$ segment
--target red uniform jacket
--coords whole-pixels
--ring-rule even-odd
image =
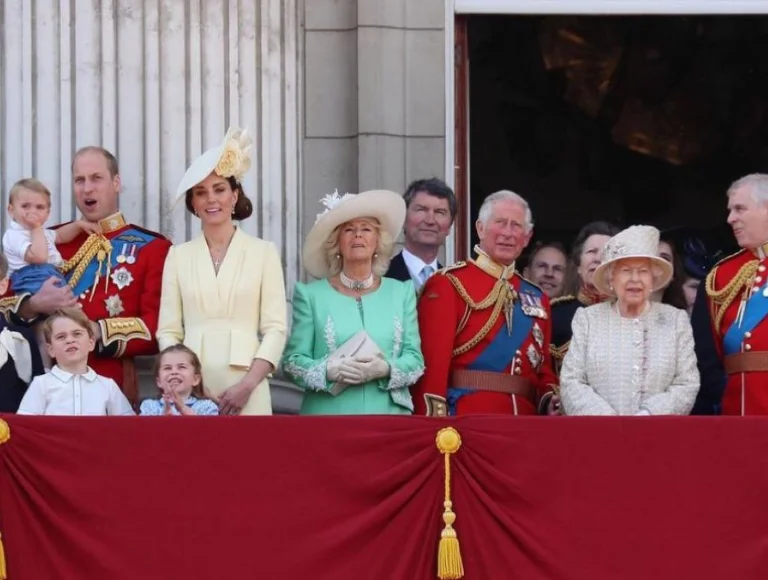
[[[127,223],[119,213],[100,221],[104,234],[100,243],[99,236],[83,233],[71,242],[57,246],[65,262],[73,258],[80,251],[92,247],[92,252],[83,252],[82,260],[67,273],[67,277],[86,315],[100,326],[102,338],[89,359],[89,365],[97,373],[115,380],[133,404],[138,399],[138,389],[133,362],[135,356],[156,354],[157,350],[155,336],[158,321],[163,267],[171,242],[160,234]],[[15,313],[18,306],[26,296],[14,296],[11,288],[8,295],[0,301],[0,309],[9,321],[23,323]],[[109,244],[103,242],[105,237]]]
[[[412,389],[415,413],[428,415],[489,413],[534,414],[545,406],[557,385],[557,379],[551,368],[550,357],[551,313],[547,296],[536,286],[515,273],[513,268],[506,269],[482,254],[477,259],[441,270],[429,279],[422,291],[418,306],[419,327],[426,372]],[[529,380],[537,394],[535,402],[518,395],[467,388],[451,384],[452,372],[464,369],[516,375]],[[508,288],[513,289],[509,294],[514,296],[510,326],[505,309],[496,305]]]
[[[768,292],[768,258],[761,252],[762,259],[750,251],[742,250],[718,263],[710,273],[706,282],[707,299],[712,321],[716,347],[725,367],[727,376],[722,411],[724,415],[768,415]]]

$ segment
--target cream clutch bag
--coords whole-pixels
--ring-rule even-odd
[[[361,330],[336,349],[329,357],[328,361],[339,361],[346,358],[353,357],[383,357],[383,353],[373,339],[372,340],[365,330]],[[335,396],[344,391],[349,385],[342,381],[337,381],[330,387],[330,393]]]

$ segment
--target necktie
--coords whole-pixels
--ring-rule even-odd
[[[430,276],[431,276],[434,271],[433,267],[430,265],[425,265],[422,269],[419,275],[419,286],[422,287]]]

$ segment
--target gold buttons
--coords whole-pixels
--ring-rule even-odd
[[[765,265],[761,264],[760,264],[758,268],[759,273],[760,272],[764,272],[766,269]]]
[[[750,351],[752,347],[751,346],[750,344],[745,344],[744,347],[745,351]]]
[[[746,331],[748,332],[745,332],[744,337],[747,339],[751,338],[751,336],[752,336],[750,331]]]

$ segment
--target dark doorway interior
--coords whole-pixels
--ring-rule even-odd
[[[536,17],[472,16],[468,23],[469,48],[470,190],[473,221],[482,198],[498,189],[512,189],[530,200],[536,223],[536,239],[558,239],[568,244],[581,226],[595,219],[607,219],[618,224],[649,223],[663,229],[686,226],[697,228],[709,244],[728,250],[734,245],[725,221],[725,191],[729,183],[745,174],[768,170],[768,17],[606,17],[558,16]]]

